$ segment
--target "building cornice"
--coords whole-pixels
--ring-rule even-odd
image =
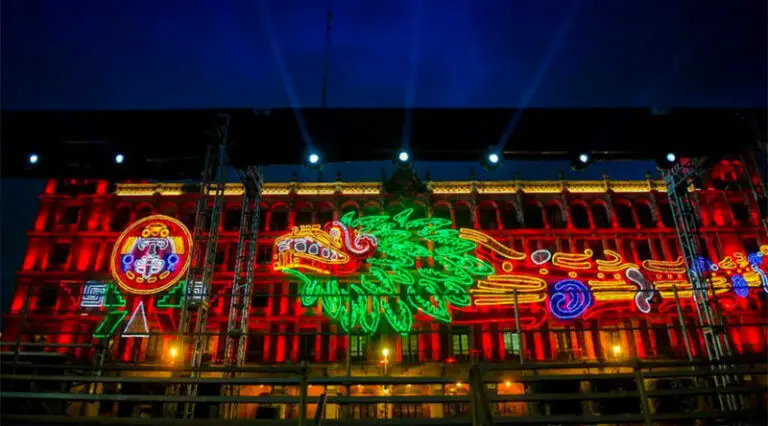
[[[444,195],[468,195],[476,191],[480,194],[512,194],[520,192],[534,194],[556,194],[564,191],[582,194],[597,194],[612,191],[618,193],[646,193],[652,190],[664,192],[666,189],[662,180],[584,180],[562,181],[431,181],[426,184],[433,194]],[[381,195],[382,184],[378,182],[310,182],[306,183],[265,183],[263,196],[286,196],[292,194],[301,196],[326,195]],[[115,195],[126,197],[145,197],[157,195],[168,197],[185,195],[184,183],[123,183],[116,185]],[[243,195],[243,186],[238,183],[228,183],[225,189],[225,196]]]

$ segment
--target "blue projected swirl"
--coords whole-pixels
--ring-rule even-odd
[[[736,295],[743,298],[747,297],[749,292],[748,284],[744,278],[740,275],[735,275],[731,278],[732,284],[732,288]]]
[[[559,319],[573,319],[582,315],[593,303],[593,296],[589,288],[579,281],[575,280],[564,280],[555,284],[551,289],[549,301],[549,306],[552,313]]]

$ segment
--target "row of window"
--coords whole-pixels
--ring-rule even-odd
[[[325,324],[320,334],[318,329],[287,325],[285,333],[277,333],[277,325],[268,330],[252,331],[248,338],[246,358],[248,362],[343,362],[346,358],[347,339],[349,339],[350,359],[353,363],[380,364],[385,360],[391,364],[412,364],[432,361],[465,363],[476,357],[488,361],[552,360],[567,361],[596,359],[603,360],[621,360],[631,358],[686,358],[688,349],[694,357],[706,357],[706,349],[703,344],[703,336],[693,322],[687,325],[684,332],[680,326],[641,321],[633,328],[629,323],[617,328],[598,328],[596,321],[582,326],[547,329],[545,323],[540,330],[527,330],[519,334],[515,331],[502,329],[494,324],[488,332],[481,332],[479,327],[440,325],[440,332],[427,332],[402,336],[333,336]],[[730,327],[730,338],[736,354],[760,354],[765,352],[768,330],[754,326]],[[137,352],[138,357],[161,358],[168,337],[152,335],[143,354]],[[224,338],[210,336],[206,344],[208,362],[215,362],[223,357]],[[686,334],[689,340],[687,347],[684,341]],[[388,351],[385,358],[382,351],[385,347]]]
[[[594,253],[595,258],[601,259],[605,250],[611,250],[620,253],[626,260],[638,262],[648,259],[662,259],[674,260],[681,256],[676,235],[651,235],[646,237],[638,236],[618,239],[610,238],[524,238],[520,237],[500,238],[515,250],[530,253],[540,249],[546,249],[552,252],[571,252],[580,253],[590,248]],[[72,264],[87,265],[85,269],[97,271],[106,270],[106,261],[111,253],[112,244],[107,244],[95,250],[92,245],[86,248],[67,242],[50,245],[46,263],[46,270],[73,270]],[[237,241],[220,241],[215,260],[218,272],[233,272],[237,255]],[[262,265],[271,263],[272,245],[270,239],[262,240],[257,248],[256,263]],[[706,258],[719,259],[731,253],[724,253],[716,242],[706,243],[706,237],[701,247]],[[759,251],[759,242],[755,237],[746,234],[740,237],[747,254]],[[34,256],[36,252],[32,249],[30,256]],[[97,258],[102,260],[97,266],[96,262]]]
[[[452,220],[457,228],[504,229],[561,229],[571,227],[579,229],[636,228],[674,227],[675,223],[668,201],[660,202],[654,206],[645,201],[637,201],[633,204],[626,200],[614,202],[612,210],[602,201],[595,201],[590,204],[580,201],[571,203],[566,210],[561,203],[553,201],[546,204],[526,203],[522,208],[511,202],[482,202],[473,210],[467,202],[440,202],[432,208],[431,216]],[[260,230],[265,231],[279,231],[286,230],[295,225],[327,223],[351,211],[366,215],[379,214],[383,210],[377,205],[367,205],[360,208],[351,204],[337,212],[327,203],[316,209],[306,207],[290,210],[282,204],[269,209],[263,205],[260,217]],[[191,229],[195,225],[196,205],[187,205],[180,210],[178,205],[165,203],[156,208],[146,204],[137,207],[126,205],[119,206],[110,218],[108,228],[115,232],[121,231],[133,221],[155,214],[162,214],[178,218]],[[705,225],[751,225],[756,219],[744,201],[730,202],[730,217],[726,217],[725,207],[719,201],[710,209],[704,209],[700,215]],[[49,229],[87,229],[82,206],[70,205],[60,211],[52,213],[49,219]],[[241,212],[239,206],[231,205],[222,212],[221,229],[225,231],[238,231],[240,224]],[[428,212],[421,204],[410,206],[417,217],[426,217]],[[395,211],[404,207],[391,205],[387,211]]]

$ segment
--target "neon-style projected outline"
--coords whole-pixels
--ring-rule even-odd
[[[560,319],[568,320],[576,318],[582,315],[593,304],[594,300],[591,290],[586,285],[579,281],[571,279],[556,282],[551,290],[551,294],[549,300],[549,307],[553,315]]]
[[[441,322],[451,322],[451,308],[471,306],[469,289],[478,280],[494,273],[494,267],[470,253],[476,249],[476,243],[460,238],[458,230],[447,229],[452,222],[444,219],[411,219],[412,208],[392,216],[385,215],[355,218],[353,213],[347,214],[338,222],[326,227],[330,232],[323,236],[317,227],[311,228],[313,241],[329,241],[330,247],[319,247],[340,250],[349,245],[344,242],[341,235],[354,235],[355,242],[366,241],[376,250],[365,249],[356,253],[358,260],[368,264],[367,272],[362,273],[354,284],[341,284],[335,279],[310,277],[300,270],[306,266],[298,263],[283,263],[287,260],[295,261],[309,260],[313,269],[318,267],[317,259],[298,255],[277,240],[274,267],[296,277],[301,283],[301,302],[306,307],[315,306],[319,300],[324,313],[337,320],[344,330],[360,329],[365,333],[376,333],[385,322],[397,333],[406,334],[411,331],[414,316],[418,311]],[[295,229],[288,235],[292,238],[303,238],[301,229]],[[329,257],[328,268],[336,266]]]
[[[175,218],[162,215],[153,215],[138,220],[129,225],[116,240],[110,260],[110,269],[113,277],[119,286],[127,293],[143,295],[155,294],[173,287],[183,278],[191,262],[190,252],[193,238],[186,226]]]
[[[355,218],[355,213],[348,213],[340,221],[321,226],[298,227],[276,240],[273,267],[297,278],[301,284],[301,300],[305,307],[320,305],[324,313],[338,322],[345,331],[356,329],[369,334],[375,333],[384,323],[400,334],[408,334],[418,312],[443,322],[453,321],[452,310],[475,306],[481,308],[498,306],[543,304],[554,317],[564,320],[580,317],[598,303],[628,302],[640,313],[648,315],[659,300],[672,298],[676,289],[680,298],[691,297],[693,293],[682,257],[674,261],[645,260],[634,263],[628,262],[616,251],[604,250],[604,259],[596,259],[591,249],[580,253],[563,253],[540,249],[530,255],[514,250],[481,231],[470,229],[450,230],[451,222],[445,218],[413,219],[411,209],[393,216],[383,215]],[[768,292],[768,276],[763,272],[766,248],[761,247],[761,252],[745,256],[738,252],[716,263],[702,260],[700,270],[712,283],[716,294],[734,292],[739,297],[747,297],[750,288],[762,287]],[[295,240],[309,237],[339,252],[335,258],[296,253],[291,246]],[[352,240],[368,242],[364,250],[349,250]],[[743,281],[726,276],[718,271],[737,271],[743,274]]]

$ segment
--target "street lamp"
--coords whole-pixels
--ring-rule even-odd
[[[612,348],[613,353],[616,358],[618,359],[621,353],[622,349],[620,345],[614,345]]]
[[[383,362],[384,364],[384,373],[385,377],[387,375],[388,361],[388,357],[390,352],[388,348],[384,348],[383,350],[382,348],[382,354],[384,358]]]

